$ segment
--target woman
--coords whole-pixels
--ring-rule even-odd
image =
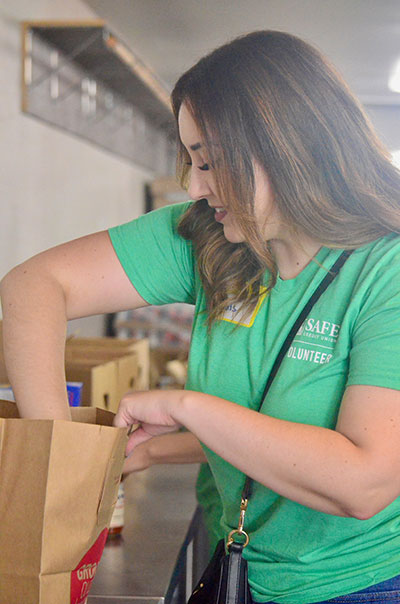
[[[244,526],[251,539],[245,551],[254,601],[299,604],[318,602],[400,602],[400,377],[398,369],[400,358],[400,176],[373,133],[365,115],[340,78],[315,49],[289,34],[262,30],[230,42],[203,59],[179,79],[172,96],[180,136],[179,167],[193,202],[172,206],[113,229],[55,248],[17,267],[4,279],[2,288],[7,365],[21,413],[31,417],[68,417],[63,376],[63,354],[66,318],[184,300],[196,305],[187,390],[127,394],[115,419],[118,426],[142,423],[128,443],[131,467],[146,465],[152,444],[167,441],[180,426],[187,428],[185,458],[203,460],[199,440],[211,467],[221,507],[219,522],[211,515],[215,534],[226,535],[236,526],[245,473],[256,481]],[[266,379],[282,344],[302,308],[344,249],[355,250],[300,328],[258,413]]]

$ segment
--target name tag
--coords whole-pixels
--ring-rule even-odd
[[[240,325],[246,327],[251,327],[253,324],[256,316],[261,306],[261,305],[267,294],[267,289],[264,287],[260,287],[260,295],[256,307],[250,312],[246,309],[242,309],[242,304],[234,303],[228,305],[225,310],[222,320],[232,323]]]

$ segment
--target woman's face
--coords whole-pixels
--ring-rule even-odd
[[[225,238],[230,242],[235,243],[246,241],[240,227],[229,208],[223,206],[217,196],[214,172],[207,159],[207,149],[203,144],[201,135],[195,122],[184,102],[179,110],[178,122],[180,139],[190,155],[191,161],[190,183],[188,189],[189,196],[194,200],[206,199],[209,206],[215,209],[215,220],[223,225]],[[258,164],[254,162],[255,192],[254,208],[257,222],[265,240],[279,238],[282,227],[282,223],[273,195],[269,180],[265,172]]]

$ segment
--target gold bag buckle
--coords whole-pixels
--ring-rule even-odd
[[[243,530],[245,517],[246,512],[248,503],[248,499],[243,499],[243,497],[241,501],[240,512],[240,517],[239,519],[238,528],[231,531],[228,536],[227,544],[227,548],[229,548],[231,544],[235,541],[234,536],[239,535],[240,537],[244,537],[245,541],[244,540],[243,549],[247,546],[249,542],[249,537],[247,533]]]

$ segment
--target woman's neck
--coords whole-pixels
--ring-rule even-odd
[[[276,239],[269,240],[270,248],[275,258],[278,267],[280,279],[287,280],[295,278],[309,263],[315,256],[322,247],[321,243],[304,236],[303,237],[290,240]]]

